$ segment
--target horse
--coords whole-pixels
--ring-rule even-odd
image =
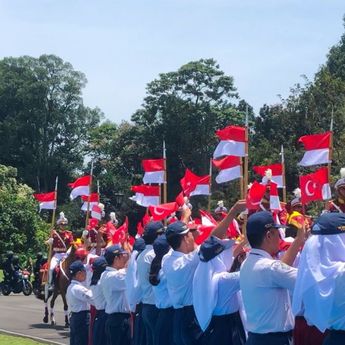
[[[49,316],[48,305],[48,301],[51,295],[52,295],[50,302],[50,317],[51,325],[56,325],[54,310],[55,300],[60,293],[63,301],[65,317],[65,327],[69,327],[68,304],[67,305],[66,295],[67,289],[70,283],[70,279],[69,268],[72,263],[77,260],[76,253],[76,246],[72,245],[69,255],[59,263],[59,268],[60,270],[56,277],[52,294],[51,293],[44,297],[45,309],[43,321],[44,323],[48,323]]]

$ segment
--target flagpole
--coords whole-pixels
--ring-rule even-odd
[[[240,183],[239,187],[240,191],[240,199],[243,200],[244,196],[244,191],[243,193],[244,186],[243,169],[243,159],[241,156],[240,160],[241,158],[240,171]]]
[[[212,158],[210,158],[209,173],[210,178],[209,181],[209,187],[208,204],[208,212],[210,212],[211,206],[211,195],[212,179]]]
[[[244,164],[243,189],[243,193],[245,199],[247,197],[248,189],[248,138],[248,128],[249,124],[248,113],[248,105],[246,106],[245,127],[245,151]],[[244,216],[242,228],[242,233],[246,241],[247,241],[246,229],[247,221],[247,215]]]
[[[163,140],[163,151],[164,169],[164,174],[163,191],[163,199],[164,203],[167,203],[167,172],[166,155],[166,151],[165,140]]]
[[[328,171],[328,183],[330,183],[331,173],[331,165],[333,154],[333,133],[334,121],[334,117],[333,104],[332,107],[331,117],[330,130],[330,145],[329,154]]]
[[[58,180],[58,176],[56,176],[54,194],[54,207],[52,217],[50,233],[50,238],[52,238],[54,229],[56,215],[57,201],[57,192]],[[44,275],[44,279],[42,279],[42,281],[45,285],[48,281],[48,273],[52,256],[52,244],[49,244],[48,256],[47,265],[48,269],[47,274]],[[45,287],[45,297],[47,300],[48,294],[48,285],[46,289]]]
[[[93,161],[91,161],[90,179],[89,187],[89,191],[87,207],[86,217],[85,224],[85,229],[87,228],[89,220],[90,207],[90,203],[92,187],[93,168]]]
[[[286,184],[285,167],[285,160],[284,151],[284,147],[285,146],[281,145],[281,158],[282,168],[283,190],[283,202],[285,203],[287,202],[286,189]]]

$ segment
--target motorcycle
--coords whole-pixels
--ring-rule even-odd
[[[8,280],[5,279],[4,281],[0,283],[1,287],[1,291],[3,295],[7,296],[8,295],[12,292],[17,294],[22,292],[26,296],[30,296],[33,291],[33,287],[30,281],[30,272],[25,269],[17,272],[15,278]]]

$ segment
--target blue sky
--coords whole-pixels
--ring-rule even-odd
[[[145,95],[145,85],[163,72],[169,72],[192,60],[211,57],[216,59],[225,73],[233,76],[240,95],[258,110],[264,103],[273,104],[279,101],[277,95],[288,96],[290,87],[303,80],[300,75],[304,74],[311,78],[325,60],[329,48],[338,42],[344,30],[342,20],[345,10],[345,0],[150,0],[122,1],[114,0],[0,0],[0,57],[27,55],[37,57],[42,54],[56,54],[87,75],[88,83],[84,91],[85,105],[100,107],[108,119],[117,122],[130,119],[131,114],[139,107]]]

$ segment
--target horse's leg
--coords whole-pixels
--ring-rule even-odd
[[[69,321],[68,306],[66,298],[66,294],[65,291],[62,291],[61,293],[62,301],[63,299],[64,309],[65,323],[65,327],[69,327],[70,325]]]
[[[43,321],[44,323],[48,323],[48,315],[49,317],[48,308],[48,300],[44,300],[45,306],[44,316]]]
[[[55,301],[58,295],[57,289],[54,289],[53,295],[50,303],[50,313],[51,325],[56,325],[56,322],[54,313],[54,309]]]

